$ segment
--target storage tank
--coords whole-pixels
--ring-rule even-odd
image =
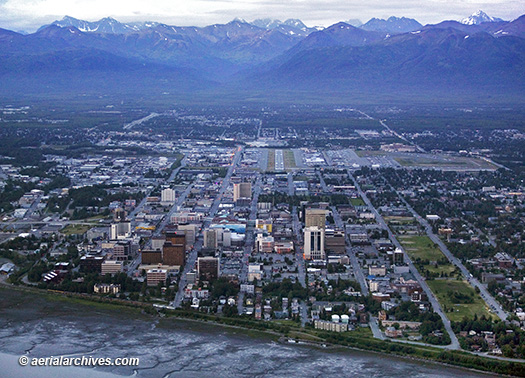
[[[341,322],[340,321],[340,319],[339,315],[332,315],[332,322],[337,323]]]
[[[345,324],[348,324],[349,322],[349,316],[345,314],[343,315],[341,315],[341,322]]]

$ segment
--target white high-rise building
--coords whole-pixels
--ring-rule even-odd
[[[326,258],[324,246],[325,242],[325,231],[322,227],[312,226],[310,227],[306,227],[304,231],[304,255],[306,260],[323,260]]]
[[[110,239],[113,240],[125,239],[130,237],[131,235],[131,224],[128,220],[128,222],[123,222],[115,223],[111,224],[110,235]]]
[[[169,205],[175,203],[175,192],[174,190],[170,188],[167,188],[161,191],[161,204],[164,204]]]

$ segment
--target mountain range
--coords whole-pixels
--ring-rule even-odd
[[[422,25],[414,19],[391,17],[385,20],[373,18],[363,25],[341,22],[326,28],[310,28],[298,19],[285,20],[259,19],[249,22],[237,19],[225,24],[217,24],[204,27],[178,27],[155,22],[121,23],[111,17],[91,22],[66,17],[42,27],[36,33],[24,35],[0,28],[0,93],[107,91],[118,93],[122,91],[188,91],[218,89],[234,93],[245,91],[319,91],[328,92],[365,90],[393,94],[456,90],[488,93],[495,91],[522,96],[525,85],[525,15],[513,21],[503,21],[478,12],[461,22],[446,21],[433,25]]]

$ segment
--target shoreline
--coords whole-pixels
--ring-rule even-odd
[[[152,304],[140,302],[136,303],[117,299],[104,298],[85,294],[56,291],[7,284],[3,283],[0,287],[0,291],[9,289],[27,293],[31,295],[47,295],[51,300],[64,301],[94,307],[101,307],[109,311],[126,308],[135,316],[140,315],[165,320],[176,319],[197,324],[205,324],[222,327],[226,329],[241,331],[250,331],[242,334],[255,338],[263,336],[285,345],[292,345],[311,347],[329,352],[339,350],[351,350],[366,353],[370,353],[424,363],[430,363],[477,373],[501,376],[525,376],[525,363],[518,361],[503,361],[470,354],[464,351],[455,351],[458,356],[474,359],[470,364],[477,364],[481,368],[466,366],[460,362],[446,361],[440,360],[439,356],[448,351],[424,345],[405,345],[389,341],[372,339],[358,335],[348,335],[349,339],[336,342],[330,339],[340,334],[328,335],[327,339],[320,336],[310,335],[322,340],[314,341],[297,335],[303,330],[277,324],[263,323],[243,318],[227,318],[181,310],[167,310],[154,308]],[[499,365],[511,364],[519,366],[517,370],[520,374],[507,374],[493,370]],[[480,362],[486,362],[493,367],[485,366]],[[368,342],[373,342],[368,348],[364,345]],[[289,332],[296,334],[292,337],[288,336]],[[288,342],[292,339],[296,342]]]

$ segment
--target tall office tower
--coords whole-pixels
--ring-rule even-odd
[[[304,231],[304,255],[305,259],[310,260],[324,260],[326,256],[325,255],[324,243],[325,235],[325,230],[320,227],[312,226],[310,227],[306,227]]]
[[[186,242],[186,236],[184,231],[179,230],[175,231],[169,231],[165,232],[166,242],[170,242],[174,245],[178,245],[180,244],[184,246]]]
[[[346,253],[346,243],[345,234],[343,230],[325,229],[325,250],[327,255],[329,256],[333,254],[338,255],[342,255]]]
[[[141,263],[144,264],[148,265],[157,264],[162,264],[162,251],[160,250],[142,250],[141,253]]]
[[[131,249],[130,242],[126,242],[119,242],[113,246],[113,257],[117,260],[127,260],[129,255],[130,255]]]
[[[166,239],[164,235],[160,235],[162,236],[153,236],[151,239],[152,243],[151,248],[153,250],[162,250],[162,248],[164,244],[166,241]]]
[[[218,246],[218,241],[216,229],[206,229],[204,232],[204,248],[212,249],[216,249]]]
[[[252,189],[251,182],[242,182],[240,183],[235,183],[234,186],[233,201],[237,201],[242,198],[247,199],[251,199],[252,193]]]
[[[170,242],[167,241],[163,247],[162,254],[163,264],[168,265],[183,266],[185,263],[185,249],[183,244],[174,245]]]
[[[182,231],[171,231],[166,233],[166,241],[163,246],[163,264],[168,265],[175,265],[182,266],[185,264],[186,250],[186,246],[185,233]]]
[[[165,189],[164,188],[161,192],[161,204],[163,204],[167,205],[175,203],[175,192],[173,189],[169,188]]]
[[[197,225],[193,224],[179,224],[178,226],[178,230],[185,232],[186,238],[186,243],[187,247],[192,246],[195,244],[197,231]]]
[[[128,222],[123,222],[115,223],[111,224],[110,234],[110,238],[111,240],[115,240],[127,238],[131,236],[131,224],[128,220]]]
[[[314,227],[312,226],[319,227],[325,229],[326,221],[327,210],[323,209],[315,209],[309,208],[305,210],[305,227]]]
[[[199,257],[197,261],[197,265],[198,277],[209,281],[215,279],[219,278],[219,259],[214,257]]]

